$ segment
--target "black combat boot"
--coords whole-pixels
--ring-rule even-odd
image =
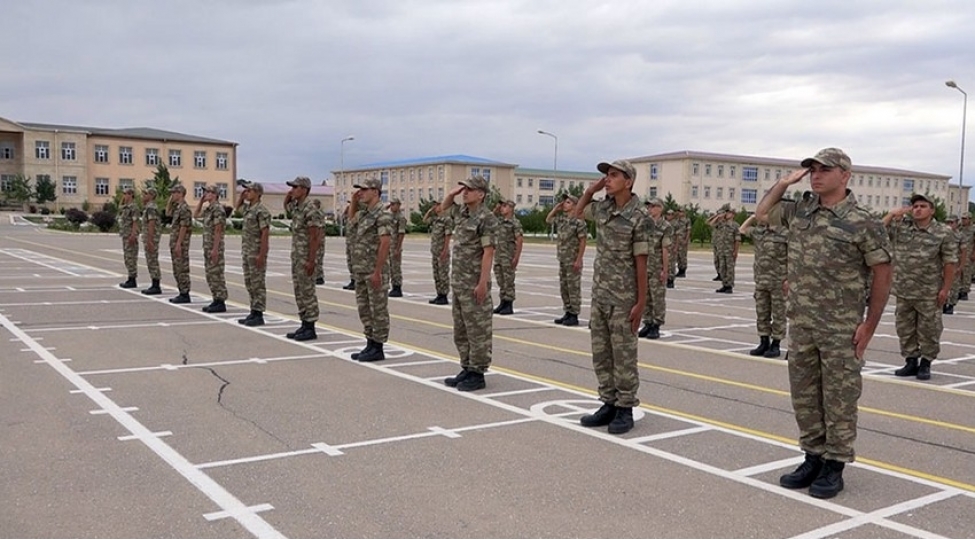
[[[614,404],[604,403],[599,409],[592,414],[582,416],[580,419],[580,424],[585,427],[596,427],[609,425],[615,418],[617,413],[617,408]]]
[[[622,434],[631,430],[634,426],[633,416],[631,407],[617,407],[617,411],[614,419],[609,424],[608,433],[613,434]]]
[[[504,300],[500,300],[498,305],[494,308],[492,312],[495,314],[499,314],[501,310],[504,306],[505,301]]]
[[[246,325],[246,323],[254,318],[256,313],[260,313],[253,310],[251,310],[247,316],[248,317],[242,318],[237,320],[238,324],[245,325]]]
[[[208,313],[223,313],[227,311],[225,301],[223,300],[213,300],[209,307]]]
[[[128,278],[126,281],[119,284],[119,287],[127,289],[132,288],[137,288],[136,276],[128,276]]]
[[[302,329],[292,338],[296,341],[305,341],[317,339],[317,334],[315,328],[315,323],[312,321],[306,322],[302,321]]]
[[[486,387],[485,377],[483,373],[469,371],[467,376],[456,385],[457,390],[463,392],[468,392],[483,389]]]
[[[711,280],[713,281],[722,281],[720,274],[719,275],[715,275],[717,276]]]
[[[916,378],[919,380],[929,380],[931,377],[931,361],[925,358],[921,358],[917,369]]]
[[[375,342],[371,339],[367,338],[367,343],[365,347],[357,353],[353,353],[350,355],[351,359],[358,361],[364,355],[368,353],[373,349]]]
[[[666,288],[671,289],[675,288],[675,282],[673,277],[669,277],[671,278],[668,278],[666,284]]]
[[[401,297],[403,296],[401,288],[401,285],[393,285],[391,289],[388,294],[388,297]]]
[[[499,305],[499,310],[494,313],[501,315],[509,315],[513,314],[513,300],[502,300],[500,307]]]
[[[969,298],[968,292],[964,291],[961,291],[958,296],[958,300],[966,301],[970,299]]]
[[[769,348],[763,355],[766,358],[777,358],[781,355],[780,344],[780,339],[772,339],[770,343]]]
[[[263,316],[263,312],[259,311],[252,311],[250,316],[244,320],[243,325],[250,327],[261,326],[265,324]]]
[[[833,460],[825,460],[817,478],[813,481],[809,488],[809,494],[813,497],[821,499],[828,499],[834,497],[845,488],[842,475],[845,465],[845,463]]]
[[[191,301],[190,297],[188,292],[180,292],[178,295],[170,299],[169,303],[180,304],[190,303]]]
[[[770,340],[769,336],[760,336],[760,344],[756,348],[749,351],[749,355],[754,356],[762,356],[769,350],[770,344]]]
[[[660,338],[660,325],[656,324],[652,324],[649,332],[647,336],[648,339],[655,340]]]
[[[315,283],[317,285],[324,285],[325,283],[325,282],[324,278],[320,277],[318,278],[316,278]]]
[[[568,311],[564,313],[562,317],[556,319],[555,318],[553,322],[560,325],[564,323],[564,322],[569,315]]]
[[[566,316],[562,323],[563,326],[578,326],[579,322],[578,319],[578,315],[570,313],[565,315]]]
[[[449,303],[448,298],[446,294],[442,294],[437,296],[432,303],[435,305],[449,305]]]
[[[294,331],[286,334],[286,338],[289,339],[293,339],[306,328],[306,323],[302,320],[300,327]]]
[[[449,387],[455,387],[461,382],[466,379],[470,373],[466,368],[460,371],[457,375],[453,377],[449,377],[444,380],[444,384]]]
[[[950,304],[945,304],[942,309],[943,309],[943,314],[952,315],[954,314],[954,305]]]
[[[919,367],[918,358],[912,357],[908,357],[903,367],[898,369],[894,372],[895,376],[902,377],[907,377],[914,376],[918,375]]]
[[[642,338],[646,338],[649,334],[651,330],[652,324],[648,322],[644,322],[643,325],[638,332],[638,337]]]
[[[352,279],[349,283],[342,287],[345,290],[355,290],[355,288],[356,280]]]
[[[361,362],[373,362],[385,359],[384,350],[383,351],[384,344],[378,341],[372,340],[372,348],[359,355],[357,360]]]
[[[686,268],[679,268],[677,273],[674,278],[686,278]]]
[[[804,462],[791,473],[781,476],[779,482],[781,486],[790,489],[799,489],[809,487],[817,478],[823,468],[824,461],[821,456],[806,453]]]
[[[156,295],[161,294],[160,280],[154,278],[150,287],[141,291],[145,295]]]
[[[717,293],[732,294],[733,290],[734,289],[730,286],[722,286],[722,287],[716,290],[715,292]]]

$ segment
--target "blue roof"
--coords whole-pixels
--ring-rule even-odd
[[[449,155],[445,156],[426,157],[387,161],[361,165],[346,170],[385,168],[389,168],[430,164],[449,163],[477,164],[482,165],[505,166],[515,166],[515,165],[479,157],[466,155]]]

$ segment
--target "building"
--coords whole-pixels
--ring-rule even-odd
[[[227,197],[236,193],[231,189],[237,174],[237,143],[228,141],[149,128],[126,128],[122,129],[16,122],[0,118],[0,189],[4,189],[17,174],[30,177],[34,186],[39,178],[47,178],[55,183],[57,198],[54,207],[80,207],[86,202],[99,205],[110,200],[119,188],[130,186],[138,188],[153,177],[158,165],[165,164],[173,178],[179,177],[181,184],[187,188],[187,199],[191,204],[201,196],[205,185],[216,184],[226,205],[235,203]]]
[[[561,191],[568,191],[579,186],[584,190],[591,184],[602,178],[603,174],[598,172],[557,171],[548,169],[531,169],[518,167],[515,171],[515,184],[512,190],[517,209],[530,209],[534,207],[551,207],[557,202],[555,198]]]
[[[713,212],[725,204],[731,204],[732,208],[754,211],[758,201],[779,178],[798,168],[799,160],[687,151],[681,151],[640,157],[629,159],[637,169],[637,178],[633,191],[642,197],[665,197],[670,194],[680,205],[697,205],[701,210]],[[950,176],[880,167],[857,165],[855,159],[849,186],[856,196],[859,204],[875,212],[883,212],[906,205],[912,193],[919,192],[939,198],[950,208],[959,206],[953,200],[968,200],[968,188],[962,188],[960,198],[958,187],[949,185]],[[796,185],[796,191],[809,190],[808,179]]]
[[[264,190],[262,198],[262,202],[272,215],[275,217],[285,213],[284,208],[284,197],[292,188],[285,183],[270,183],[260,182]],[[335,211],[335,203],[334,190],[333,186],[323,185],[313,185],[309,194],[309,200],[320,200],[322,209],[325,213],[327,218],[330,217],[334,219]],[[236,187],[237,197],[239,197],[242,190],[239,186]]]

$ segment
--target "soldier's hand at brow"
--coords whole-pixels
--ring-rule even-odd
[[[810,169],[800,169],[792,172],[787,176],[780,181],[787,185],[792,185],[797,183],[802,180],[803,177],[810,173]]]

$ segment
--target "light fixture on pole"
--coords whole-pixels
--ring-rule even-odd
[[[353,135],[349,135],[341,140],[340,145],[340,177],[344,184],[344,146],[345,142],[355,140],[355,138]]]
[[[541,130],[537,130],[537,133],[540,134],[552,137],[554,140],[555,148],[554,153],[553,170],[557,171],[558,142],[558,138],[555,134]]]
[[[960,161],[959,174],[959,197],[961,199],[961,214],[967,214],[968,210],[967,205],[968,201],[963,197],[964,193],[963,186],[964,186],[963,179],[966,129],[967,103],[967,93],[961,88],[953,80],[945,81],[946,86],[953,88],[962,93],[964,97],[963,104],[963,113],[961,139]]]

